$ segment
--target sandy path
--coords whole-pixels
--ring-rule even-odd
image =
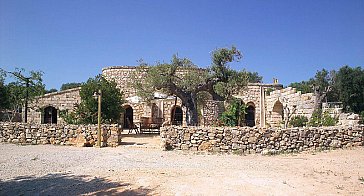
[[[74,195],[99,193],[100,194],[112,194],[135,195],[139,194],[158,195],[337,195],[364,195],[364,147],[326,152],[307,153],[271,156],[251,155],[244,156],[198,153],[175,151],[160,151],[159,146],[159,137],[123,137],[124,145],[116,148],[82,148],[66,146],[19,146],[8,144],[0,144],[0,195],[18,194],[39,194],[52,195],[67,194]]]

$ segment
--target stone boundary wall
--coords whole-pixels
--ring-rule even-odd
[[[30,124],[22,123],[0,122],[0,142],[8,143],[21,144],[46,144],[65,145],[88,146],[92,146],[96,144],[97,140],[97,132],[98,128],[97,125],[68,125],[46,124]],[[121,129],[116,125],[102,125],[102,146],[118,146],[121,142]]]
[[[319,127],[301,128],[279,129],[267,129],[251,127],[182,127],[172,126],[170,127],[162,127],[160,131],[162,149],[167,150],[175,149],[182,150],[200,151],[221,152],[227,152],[254,153],[271,154],[287,152],[295,152],[341,148],[356,146],[364,146],[364,126],[348,127]]]

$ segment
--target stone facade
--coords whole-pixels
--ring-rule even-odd
[[[176,107],[180,108],[184,114],[185,114],[185,110],[182,106],[182,103],[180,99],[173,96],[166,96],[162,95],[148,103],[144,102],[137,96],[137,92],[132,86],[133,77],[137,77],[142,78],[144,73],[140,69],[137,73],[137,67],[133,66],[113,66],[102,69],[102,74],[106,79],[115,81],[117,84],[117,86],[123,93],[127,102],[124,104],[124,108],[131,108],[133,113],[133,122],[139,122],[141,117],[158,118],[162,118],[165,125],[166,124],[173,124],[173,120],[174,111]],[[185,122],[185,115],[182,116],[182,122]]]
[[[311,93],[303,94],[290,87],[283,89],[283,85],[275,83],[271,84],[253,83],[249,83],[247,87],[235,95],[236,98],[240,98],[247,106],[245,124],[249,126],[266,127],[279,127],[283,126],[283,120],[289,116],[302,115],[310,118],[314,109],[314,104],[315,96]],[[137,95],[136,89],[132,87],[133,78],[137,77],[141,78],[145,72],[139,70],[134,66],[113,66],[102,69],[102,74],[106,79],[115,81],[118,87],[123,93],[127,102],[123,106],[127,111],[119,122],[126,124],[126,118],[133,122],[140,122],[141,117],[156,118],[163,119],[164,125],[173,124],[180,121],[185,122],[186,108],[183,107],[180,99],[173,96],[168,96],[160,94],[155,94],[155,99],[147,103],[142,101]],[[62,124],[63,120],[59,116],[59,112],[63,110],[72,110],[75,104],[80,103],[79,88],[47,94],[38,98],[31,105],[29,112],[29,122],[40,123],[53,123]],[[224,110],[223,102],[216,102],[209,100],[203,108],[200,119],[200,125],[204,125],[208,126],[217,124],[218,118]],[[184,71],[180,71],[177,73],[183,75]],[[178,114],[174,115],[177,110]],[[57,119],[53,119],[55,115]]]
[[[0,122],[0,142],[12,143],[17,144],[43,144],[66,145],[89,146],[94,146],[97,142],[97,133],[98,127],[95,125],[78,125],[36,124],[14,123],[8,123]],[[101,140],[103,146],[118,146],[121,142],[121,133],[122,129],[117,125],[102,125],[102,136]]]
[[[348,126],[330,127],[292,128],[288,129],[245,127],[183,127],[172,126],[161,128],[161,145],[164,150],[178,149],[179,150],[222,152],[256,153],[269,154],[289,152],[287,153],[314,150],[321,150],[359,146],[364,146],[364,126],[346,127]]]
[[[306,116],[309,120],[314,110],[314,105],[315,97],[313,93],[301,94],[301,92],[297,92],[295,88],[288,87],[283,89],[272,91],[266,98],[266,106],[267,116],[266,114],[267,122],[266,120],[268,126],[279,127],[285,116],[290,114],[291,112],[292,116],[299,115]]]
[[[43,96],[37,98],[29,104],[28,113],[28,122],[32,123],[41,124],[62,124],[65,122],[59,117],[60,111],[69,110],[73,110],[76,104],[79,104],[81,100],[79,93],[80,87],[78,88],[70,89],[58,92],[50,93]]]

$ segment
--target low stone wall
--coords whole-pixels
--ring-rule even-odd
[[[4,122],[0,122],[0,142],[3,142],[19,144],[45,144],[66,145],[89,146],[93,146],[97,141],[97,132],[98,128],[97,125],[78,125],[36,124],[16,123]],[[116,125],[102,125],[102,146],[116,146],[120,144],[121,140],[121,129]]]
[[[176,149],[183,150],[200,151],[223,152],[259,153],[266,154],[270,154],[286,152],[297,152],[309,150],[319,150],[350,147],[353,146],[364,146],[364,126],[348,127],[322,127],[281,129],[266,129],[251,127],[181,127],[173,126],[171,127],[162,127],[160,131],[162,147],[166,150]]]

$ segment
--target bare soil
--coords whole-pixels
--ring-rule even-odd
[[[178,151],[161,151],[159,145],[159,136],[147,135],[124,135],[123,140],[123,145],[115,148],[83,148],[70,146],[34,145],[23,146],[10,144],[0,144],[0,195],[91,195],[95,194],[106,195],[364,195],[364,147],[351,149],[293,154],[284,154],[272,156],[198,153]]]

